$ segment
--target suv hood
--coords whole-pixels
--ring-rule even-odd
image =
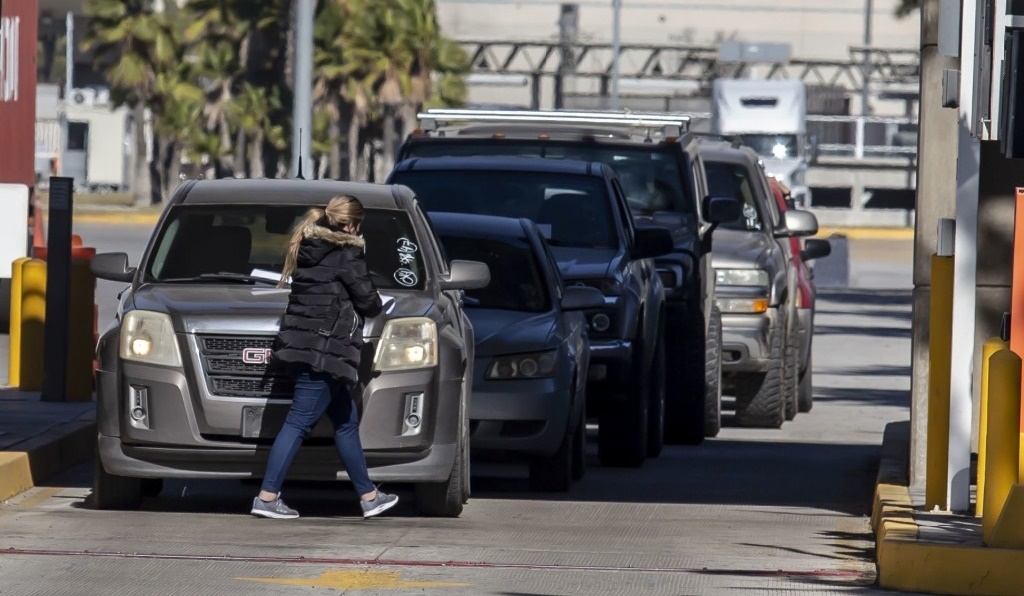
[[[557,261],[561,272],[565,280],[592,279],[601,279],[606,277],[616,264],[618,251],[614,249],[604,249],[557,247],[550,247]]]
[[[547,349],[554,326],[554,316],[553,312],[537,313],[471,307],[467,307],[465,311],[472,324],[475,338],[475,350],[477,356],[490,356],[540,351]]]
[[[718,269],[739,268],[755,268],[762,267],[773,241],[764,232],[758,231],[747,232],[718,228],[714,233],[712,260],[713,266]]]
[[[266,285],[187,283],[169,284],[145,284],[137,288],[131,298],[135,309],[167,313],[171,318],[175,331],[183,333],[208,332],[221,332],[263,334],[275,334],[279,329],[281,318],[287,306],[289,290]],[[385,306],[385,314],[365,322],[363,333],[364,337],[378,337],[387,319],[425,315],[433,304],[432,300],[414,293],[382,291],[382,296],[394,298],[394,302]]]

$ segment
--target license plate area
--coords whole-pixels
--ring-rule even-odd
[[[280,430],[288,410],[287,407],[243,406],[241,425],[241,437],[254,439],[275,437]]]

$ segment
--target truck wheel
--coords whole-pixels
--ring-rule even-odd
[[[636,362],[643,362],[642,344],[638,343],[632,373],[629,377],[638,385],[634,388],[626,387],[620,388],[620,394],[602,407],[599,416],[598,451],[599,459],[602,465],[612,467],[641,467],[646,458],[648,444],[647,433],[649,425],[649,394],[650,378],[643,374],[645,368],[636,366]]]
[[[806,369],[800,377],[798,393],[798,406],[799,412],[805,413],[811,411],[813,407],[813,394],[812,371],[812,357],[809,355]]]
[[[784,376],[785,368],[783,345],[784,324],[780,324],[772,335],[769,356],[768,372],[737,376],[736,381],[736,407],[735,418],[738,425],[745,427],[780,428],[784,422],[785,406]]]
[[[469,477],[469,466],[468,449],[469,443],[467,418],[464,406],[460,404],[460,417],[462,421],[462,427],[457,443],[456,455],[448,478],[442,482],[419,483],[415,485],[415,500],[416,510],[422,515],[432,517],[459,517],[467,500],[465,490]]]
[[[707,352],[703,313],[695,302],[687,305],[685,319],[671,322],[672,336],[668,361],[672,363],[667,378],[669,382],[666,401],[665,432],[665,441],[670,444],[683,445],[697,445],[704,441],[705,435],[706,404],[709,397],[707,393]]]
[[[91,502],[93,508],[101,510],[131,510],[136,509],[140,506],[143,496],[143,483],[141,479],[111,475],[105,470],[97,452],[94,458],[94,475]]]
[[[794,333],[787,337],[785,367],[784,375],[785,391],[785,418],[787,421],[792,420],[796,417],[798,410],[799,374],[799,351]]]
[[[653,360],[646,376],[648,380],[647,385],[650,402],[648,409],[647,452],[647,458],[656,458],[661,454],[664,444],[666,398],[665,389],[665,350],[663,338],[660,333],[655,348]]]
[[[714,307],[712,312],[706,352],[705,407],[704,431],[705,437],[712,438],[719,434],[722,424],[721,408],[722,384],[722,335],[721,314],[718,308]]]

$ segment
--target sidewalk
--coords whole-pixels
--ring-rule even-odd
[[[910,428],[909,422],[896,422],[888,425],[884,434],[880,465],[872,513],[872,528],[875,534],[879,585],[884,588],[906,591],[958,595],[1016,596],[1024,593],[1024,550],[1003,549],[986,547],[982,544],[981,518],[973,515],[924,510],[924,491],[907,487]]]

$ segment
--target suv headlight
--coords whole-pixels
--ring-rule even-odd
[[[134,310],[125,314],[121,323],[120,336],[120,358],[127,360],[173,367],[183,366],[171,320],[167,314],[140,310]]]
[[[766,271],[759,269],[716,269],[716,285],[727,286],[749,286],[768,287],[770,282],[768,274]]]
[[[383,372],[434,367],[438,362],[437,336],[437,327],[432,319],[424,317],[412,317],[389,320],[385,325],[374,357],[374,370]]]
[[[553,377],[556,361],[556,351],[550,351],[498,357],[494,359],[486,374],[486,378],[490,380],[527,379]]]

